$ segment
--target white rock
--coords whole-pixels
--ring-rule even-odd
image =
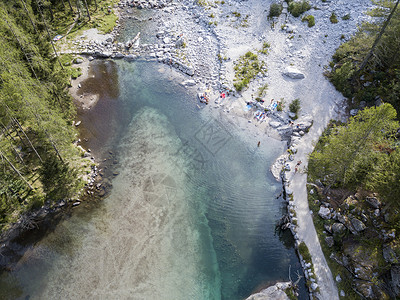
[[[330,209],[323,206],[321,206],[318,213],[319,216],[324,219],[328,219],[332,218],[330,216]]]
[[[186,80],[182,82],[181,85],[186,86],[192,86],[196,85],[196,82],[193,80]]]
[[[341,276],[339,275],[337,275],[335,279],[337,281],[335,282],[339,282],[338,283],[342,281]]]
[[[285,70],[283,74],[293,79],[301,79],[305,78],[305,75],[300,71],[296,68],[291,66],[288,66]]]
[[[271,127],[276,128],[280,126],[282,124],[279,122],[275,121],[271,121],[269,124]]]

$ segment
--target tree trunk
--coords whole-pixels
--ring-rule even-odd
[[[70,8],[71,12],[74,13],[74,9],[73,11],[72,5],[70,0],[67,0]]]
[[[20,44],[22,52],[23,52],[26,59],[36,79],[39,80],[33,67],[28,57],[22,44],[16,35],[11,26],[7,20],[5,20],[10,30],[17,41]],[[7,14],[8,16],[8,13]]]
[[[76,6],[78,14],[78,18],[80,19],[81,17],[81,13],[80,9],[79,0],[76,0]]]
[[[48,7],[51,17],[51,21],[55,20],[54,19],[54,16],[53,11],[51,7],[51,1]]]
[[[61,66],[61,69],[64,69],[62,64],[59,58],[58,54],[54,45],[54,42],[52,38],[51,37],[50,33],[48,29],[48,27],[42,12],[41,8],[36,0],[36,2],[38,6],[38,10],[41,16],[42,20],[44,24],[49,38],[53,48],[53,50],[55,54],[60,66]]]
[[[65,4],[64,0],[61,0],[64,10],[65,10]]]
[[[87,3],[87,0],[84,0],[85,7],[86,9],[87,15],[89,19],[90,22],[91,19],[90,14]]]
[[[43,159],[42,161],[41,157],[34,146],[33,145],[31,141],[22,128],[19,122],[16,118],[12,118],[19,128],[24,135],[30,145],[39,159],[41,163],[43,163]]]
[[[361,64],[359,69],[357,70],[353,76],[353,81],[357,78],[358,78],[360,74],[366,66],[369,60],[372,56],[374,51],[385,31],[400,1],[400,0],[397,0],[395,5],[383,25],[378,35],[375,40],[373,45],[365,58]]]
[[[31,17],[27,8],[24,0],[21,0],[21,1],[23,4],[24,9],[28,17],[29,18],[33,28],[34,28],[35,33],[39,33],[37,31],[37,29]]]
[[[14,172],[18,174],[27,185],[31,191],[33,188],[29,183],[23,176],[15,167],[7,158],[0,149],[0,156],[6,160],[9,165],[10,165]]]

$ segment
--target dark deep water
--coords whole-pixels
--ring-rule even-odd
[[[275,233],[275,224],[282,214],[283,200],[278,197],[282,189],[269,172],[269,166],[283,150],[282,143],[271,140],[257,148],[251,139],[230,120],[209,107],[199,110],[196,106],[195,91],[187,90],[178,84],[184,78],[167,67],[158,63],[97,61],[91,66],[95,77],[85,82],[82,88],[101,92],[98,106],[79,115],[84,124],[83,135],[89,139],[83,146],[91,148],[97,156],[105,156],[111,150],[116,153],[118,161],[116,167],[120,173],[113,181],[113,189],[109,197],[95,207],[78,207],[72,217],[59,223],[52,232],[29,249],[15,270],[0,277],[0,298],[53,299],[244,299],[252,293],[278,281],[288,281],[289,264],[292,271],[291,278],[296,278],[295,271],[301,269],[289,235],[279,238]],[[301,287],[301,299],[306,299],[305,287]]]

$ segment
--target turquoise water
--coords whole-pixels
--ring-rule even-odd
[[[272,140],[264,141],[259,148],[251,134],[238,127],[234,117],[228,117],[211,107],[197,108],[194,90],[188,90],[177,84],[184,78],[165,66],[153,63],[128,63],[121,61],[117,63],[109,62],[95,62],[93,67],[95,78],[88,81],[86,88],[102,86],[101,98],[97,106],[81,116],[89,141],[85,146],[92,147],[96,154],[105,156],[111,148],[116,154],[118,161],[116,168],[120,173],[113,181],[113,188],[109,197],[95,207],[78,207],[72,217],[63,221],[44,238],[30,248],[14,270],[0,277],[1,296],[7,295],[11,298],[53,299],[244,299],[253,292],[281,280],[288,280],[288,269],[291,264],[293,273],[300,268],[289,238],[282,242],[275,232],[275,225],[282,213],[281,187],[270,175],[269,166],[283,150],[283,143]]]

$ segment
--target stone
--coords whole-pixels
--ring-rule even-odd
[[[391,244],[386,244],[384,245],[383,246],[383,257],[387,263],[392,263],[392,264],[400,262],[399,261],[395,251],[392,247]]]
[[[290,112],[288,112],[288,116],[292,119],[294,120],[296,117],[296,113]]]
[[[81,58],[78,58],[74,59],[74,61],[75,64],[79,64],[83,63],[83,59]]]
[[[314,283],[312,283],[311,286],[310,286],[313,291],[317,290],[318,286],[318,284]]]
[[[340,283],[342,280],[341,276],[338,274],[335,279],[336,281],[336,282]]]
[[[136,56],[132,54],[129,54],[125,56],[124,59],[128,61],[132,61],[136,59],[137,57]]]
[[[124,58],[125,55],[122,53],[119,52],[115,54],[114,58],[119,59]]]
[[[305,78],[305,75],[300,71],[296,68],[291,66],[288,66],[285,70],[283,74],[293,79],[301,79]]]
[[[195,80],[186,80],[182,82],[181,85],[186,86],[192,86],[196,85],[196,84]]]
[[[171,39],[169,37],[165,37],[163,40],[164,43],[167,44],[171,43]]]
[[[333,247],[334,243],[334,238],[331,236],[327,236],[325,239],[326,242],[329,248]]]
[[[88,59],[89,61],[93,61],[94,59],[94,57],[93,56],[89,56]]]
[[[291,287],[291,282],[287,282],[283,283],[279,282],[276,284],[248,297],[246,300],[267,300],[272,299],[283,300],[287,300],[289,299],[285,292],[286,289]]]
[[[282,124],[279,122],[275,121],[271,121],[269,124],[272,128],[276,128],[280,126]]]
[[[346,228],[342,223],[334,223],[331,228],[333,233],[337,234],[341,234],[345,232]]]
[[[340,295],[341,297],[345,297],[346,295],[344,291],[342,290],[340,290]]]
[[[179,37],[175,44],[175,46],[178,48],[184,46],[185,42],[183,37]]]
[[[72,204],[74,207],[80,205],[81,202],[79,201],[77,201]]]
[[[366,229],[366,225],[361,221],[355,218],[352,218],[351,221],[351,223],[356,231],[359,232],[360,232]]]
[[[350,111],[350,115],[353,116],[355,116],[358,112],[360,110],[356,109],[351,109]]]
[[[398,296],[400,295],[400,266],[396,265],[393,265],[390,270],[391,280],[392,278],[391,283],[394,293]]]
[[[321,206],[319,210],[318,215],[322,218],[328,220],[331,218],[330,213],[331,215],[330,209],[326,207],[322,206]]]
[[[324,224],[324,227],[325,231],[326,231],[331,234],[332,232],[332,226],[327,224]]]
[[[379,209],[381,205],[380,201],[375,197],[366,197],[365,199],[368,204],[372,207],[376,209]]]
[[[192,76],[194,75],[195,71],[193,67],[188,67],[185,72],[187,75]]]

